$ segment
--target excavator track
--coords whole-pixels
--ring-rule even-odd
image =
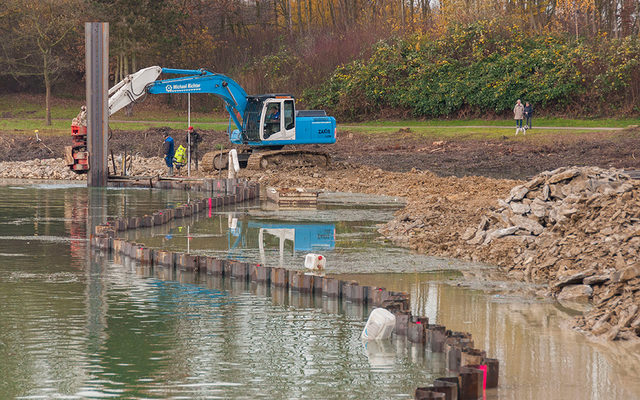
[[[329,156],[326,152],[309,150],[272,150],[270,151],[254,151],[248,159],[247,169],[262,169],[275,168],[287,166],[306,167],[325,167],[329,165]]]
[[[226,169],[228,165],[228,154],[230,150],[219,150],[206,153],[202,158],[201,163],[204,172],[212,172],[220,170]]]

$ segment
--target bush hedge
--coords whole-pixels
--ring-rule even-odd
[[[556,35],[535,36],[527,35],[517,26],[504,26],[495,20],[454,27],[444,37],[416,36],[400,39],[392,39],[376,44],[370,57],[338,67],[329,79],[304,93],[304,101],[313,108],[326,108],[335,116],[344,119],[358,120],[396,114],[418,118],[477,117],[510,114],[517,99],[531,102],[538,114],[573,116],[611,116],[636,115],[640,113],[640,41],[637,36],[614,40],[603,36],[587,41]]]

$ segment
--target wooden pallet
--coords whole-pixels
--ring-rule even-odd
[[[308,205],[313,206],[317,205],[318,191],[299,188],[275,188],[269,187],[266,191],[267,199],[278,204],[278,205],[289,206]]]

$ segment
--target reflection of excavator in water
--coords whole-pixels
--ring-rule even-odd
[[[326,152],[311,150],[284,150],[284,145],[325,144],[335,143],[336,121],[321,110],[296,110],[293,96],[285,94],[270,94],[249,96],[241,86],[231,78],[202,69],[195,70],[168,69],[155,66],[143,69],[129,76],[109,90],[109,116],[148,94],[193,93],[205,93],[212,94],[223,100],[226,109],[230,115],[228,133],[232,143],[238,145],[238,160],[241,166],[257,169],[285,163],[304,166],[327,165],[329,160]],[[79,116],[72,125],[73,145],[67,149],[67,160],[73,172],[84,173],[88,170],[86,138],[86,122]],[[226,168],[228,163],[228,151],[214,151],[204,155],[202,162],[205,171]],[[183,75],[178,78],[156,80],[161,73]]]
[[[276,238],[279,250],[279,257],[278,266],[284,266],[285,244],[289,241],[293,257],[298,253],[335,250],[336,230],[335,225],[331,223],[300,223],[292,222],[274,223],[257,220],[242,221],[229,215],[228,226],[228,248],[230,257],[242,258],[242,252],[238,251],[238,247],[247,247],[247,241],[254,244],[256,231],[258,248],[262,265],[267,265],[267,252],[265,248],[265,242],[269,242],[267,246],[274,244]]]
[[[277,238],[279,242],[279,266],[284,268],[284,247],[286,241],[291,241],[292,245],[293,255],[297,252],[320,251],[333,250],[335,246],[335,226],[332,224],[274,224],[249,222],[248,227],[259,228],[258,241],[262,265],[266,265],[266,258],[264,244],[264,235],[267,234]]]

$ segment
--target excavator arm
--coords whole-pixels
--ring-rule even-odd
[[[162,68],[156,66],[146,68],[128,76],[108,90],[108,108],[109,116],[141,98],[147,93],[146,89],[149,84],[155,81],[162,72]],[[86,173],[89,169],[89,155],[87,143],[86,108],[84,105],[77,117],[72,120],[72,145],[65,148],[65,157],[67,164],[71,170],[79,174]]]
[[[241,86],[232,79],[221,74],[212,73],[203,69],[195,70],[176,69],[162,68],[158,66],[152,66],[141,70],[128,76],[109,90],[109,116],[113,114],[130,104],[135,102],[146,94],[197,93],[205,93],[212,94],[223,100],[232,120],[238,129],[242,131],[242,122],[247,103],[247,94]],[[156,80],[162,73],[169,74],[185,75],[184,77],[160,80]]]
[[[156,80],[162,71],[162,67],[152,66],[141,70],[128,76],[116,85],[109,89],[108,94],[108,103],[109,115],[112,115],[121,109],[136,101],[147,93],[147,86]]]
[[[232,79],[220,74],[215,74],[203,69],[195,70],[171,69],[152,66],[138,71],[130,75],[108,90],[108,110],[110,116],[127,106],[137,101],[148,93],[155,94],[186,93],[207,93],[215,95],[223,100],[231,119],[239,131],[242,131],[242,123],[247,101],[247,95],[243,88]],[[89,170],[86,132],[86,108],[83,106],[81,113],[72,121],[72,146],[67,146],[65,156],[69,166],[75,173],[85,173]],[[156,80],[162,73],[169,74],[184,75],[184,77],[160,80]]]
[[[184,93],[205,93],[212,94],[224,101],[225,107],[238,130],[242,131],[242,123],[247,103],[247,94],[243,88],[236,82],[232,79],[224,75],[212,73],[203,69],[197,70],[171,69],[163,68],[161,73],[185,75],[184,77],[160,80],[150,83],[147,87],[148,93],[155,94]]]

